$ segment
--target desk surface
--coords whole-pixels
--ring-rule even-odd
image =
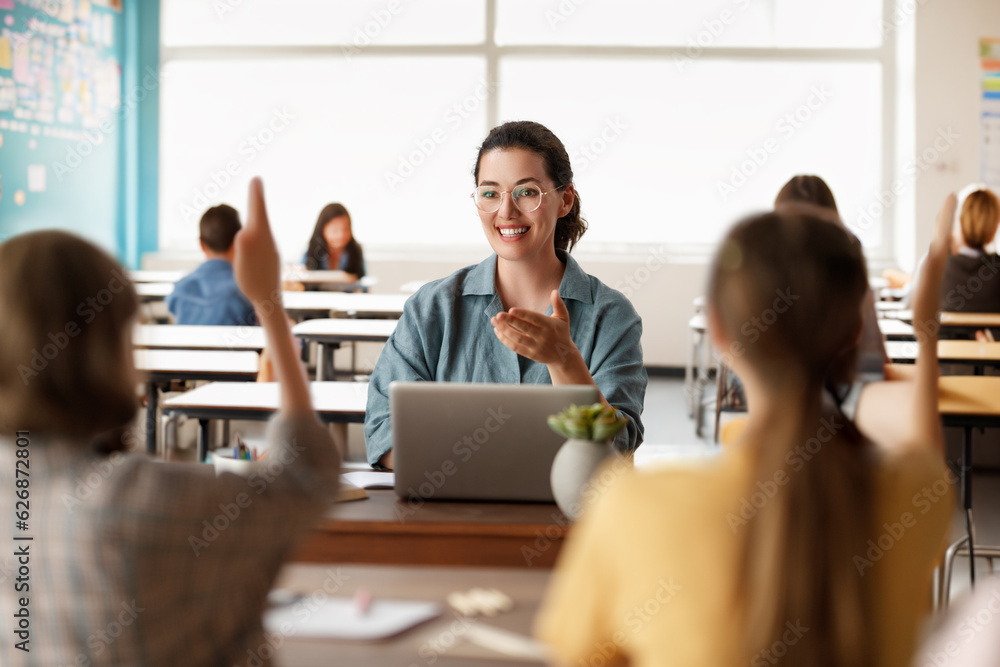
[[[386,598],[437,602],[445,612],[440,617],[389,640],[372,644],[355,643],[324,639],[287,638],[275,655],[276,667],[326,667],[330,665],[362,665],[369,667],[436,664],[445,667],[495,667],[541,663],[515,662],[508,658],[480,659],[454,655],[455,647],[441,654],[422,646],[437,639],[442,647],[454,642],[457,634],[470,623],[447,606],[446,599],[449,593],[477,588],[496,588],[514,600],[514,608],[493,618],[474,618],[471,623],[500,628],[528,637],[550,574],[548,570],[517,570],[501,568],[469,568],[357,566],[291,564],[283,567],[275,587],[310,595],[339,584],[335,596],[352,597],[360,586],[368,589],[376,599]]]
[[[990,376],[944,376],[939,379],[939,411],[943,417],[972,416],[994,419],[1000,418],[1000,377]]]
[[[941,312],[940,320],[942,327],[953,327],[957,328],[964,327],[973,328],[1000,327],[1000,313]],[[913,319],[913,310],[905,309],[885,313],[885,315],[909,322]]]
[[[136,270],[127,272],[129,279],[134,283],[173,283],[178,281],[187,273],[181,270]]]
[[[303,311],[322,311],[349,314],[373,314],[383,316],[398,316],[402,314],[405,301],[411,295],[401,294],[378,294],[327,292],[293,292],[283,292],[283,305],[286,310]]]
[[[137,348],[155,348],[201,350],[240,350],[261,351],[265,345],[265,336],[262,328],[257,326],[215,326],[193,325],[137,325],[133,331],[133,345]]]
[[[539,503],[436,502],[404,501],[398,499],[393,490],[368,489],[368,499],[338,504],[318,526],[312,529],[302,541],[294,556],[296,561],[384,564],[549,568],[553,565],[567,533],[569,522],[555,504]]]
[[[319,340],[329,342],[356,341],[386,341],[391,335],[395,329],[398,321],[390,319],[372,320],[339,318],[335,319],[317,319],[307,320],[298,324],[293,327],[293,334],[307,340]]]
[[[880,331],[885,337],[890,339],[897,338],[915,338],[914,330],[912,325],[897,319],[888,319],[884,318],[878,320],[878,324]]]
[[[194,375],[201,377],[216,375],[223,376],[246,375],[249,380],[255,377],[259,368],[259,356],[256,352],[219,350],[214,351],[154,349],[136,349],[134,353],[135,366],[138,371],[151,374],[169,375],[178,379]],[[243,386],[247,383],[234,383],[238,386]]]
[[[174,282],[142,282],[134,284],[134,286],[137,294],[142,301],[148,301],[163,300],[174,291]]]
[[[940,362],[965,363],[980,365],[994,365],[1000,362],[1000,342],[989,343],[964,340],[940,340],[938,344],[938,358]],[[916,341],[887,341],[886,350],[889,357],[893,362],[915,363],[918,347]]]
[[[213,382],[167,400],[163,403],[164,410],[173,410],[194,416],[205,414],[208,418],[237,419],[266,419],[279,408],[280,400],[279,388],[277,382],[259,383]],[[368,383],[342,382],[310,382],[310,389],[314,409],[323,420],[334,421],[339,417],[348,417],[339,421],[363,421],[367,399]]]

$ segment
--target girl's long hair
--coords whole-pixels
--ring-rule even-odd
[[[323,259],[328,253],[327,245],[323,235],[323,229],[330,220],[339,217],[347,217],[350,226],[351,222],[350,215],[346,207],[339,203],[332,203],[325,206],[320,213],[310,239],[306,257],[306,269],[311,270],[318,270],[322,267]],[[342,251],[349,257],[346,272],[356,275],[360,278],[364,276],[364,266],[360,244],[354,238],[352,229],[351,239]],[[328,266],[332,270],[337,270],[337,266]]]
[[[854,556],[861,554],[872,529],[872,448],[843,414],[820,418],[824,383],[829,376],[840,376],[855,363],[853,352],[861,325],[861,301],[867,289],[867,276],[861,246],[844,228],[831,223],[820,209],[784,209],[749,218],[731,229],[715,258],[709,289],[712,306],[726,338],[768,387],[799,398],[784,411],[785,424],[766,442],[752,442],[756,470],[746,494],[788,478],[742,530],[740,573],[734,599],[743,614],[743,648],[748,661],[783,638],[788,624],[809,628],[804,636],[786,647],[785,664],[815,667],[873,667],[873,650],[868,616],[870,588],[855,566]]]

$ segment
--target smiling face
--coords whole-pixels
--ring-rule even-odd
[[[339,216],[330,219],[325,225],[323,229],[323,237],[325,241],[331,249],[343,250],[350,241],[351,237],[350,219],[346,216]]]
[[[571,184],[562,190],[556,190],[557,183],[552,182],[547,174],[543,157],[536,153],[521,149],[500,149],[486,152],[480,160],[478,186],[490,186],[503,193],[500,208],[495,212],[487,212],[477,209],[488,241],[499,257],[508,261],[525,261],[544,260],[554,255],[554,237],[557,220],[568,213],[573,204],[574,194]],[[539,207],[535,211],[523,212],[514,203],[510,192],[520,185],[548,194],[542,195]]]

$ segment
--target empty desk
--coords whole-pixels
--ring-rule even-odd
[[[397,326],[397,320],[387,319],[373,320],[336,318],[338,319],[318,319],[308,320],[298,324],[293,329],[293,333],[307,343],[316,342],[318,346],[316,380],[321,381],[325,379],[325,362],[324,345],[336,345],[346,342],[386,342]]]
[[[263,330],[260,326],[219,326],[197,325],[137,325],[133,331],[133,346],[137,348],[150,348],[204,350],[232,350],[259,351],[264,348],[266,342]]]

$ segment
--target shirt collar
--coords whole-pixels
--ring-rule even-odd
[[[556,255],[565,265],[565,271],[559,289],[560,296],[564,299],[572,299],[590,304],[594,302],[589,277],[583,270],[575,259],[564,250],[556,249]],[[497,255],[493,254],[470,271],[466,278],[463,288],[463,295],[496,295],[495,278]]]

